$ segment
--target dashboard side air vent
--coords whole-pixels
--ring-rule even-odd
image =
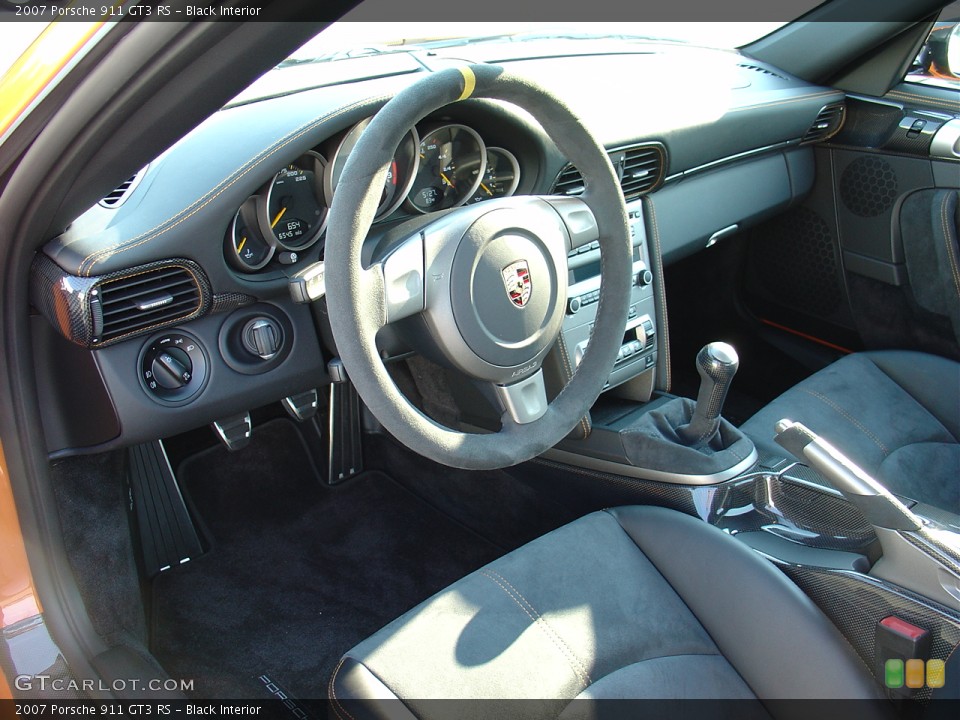
[[[553,186],[552,194],[559,195],[575,196],[584,193],[584,182],[581,173],[574,165],[570,164],[565,167],[559,174]]]
[[[66,339],[87,348],[100,348],[129,338],[200,317],[210,311],[212,303],[212,287],[203,270],[193,261],[181,258],[162,260],[100,276],[80,277],[68,273],[43,252],[38,252],[31,268],[30,301]]]
[[[837,133],[842,126],[845,116],[845,107],[842,102],[827,105],[822,108],[812,125],[800,141],[805,144],[823,141]]]
[[[739,63],[738,67],[742,68],[765,75],[781,79],[786,81],[785,77],[769,69],[756,65],[744,63]]]
[[[115,209],[122,205],[137,186],[144,175],[147,168],[144,167],[121,184],[98,202],[99,206],[109,209]]]
[[[612,158],[621,178],[621,187],[626,201],[633,200],[658,187],[663,181],[666,165],[666,152],[664,146],[658,143],[651,143],[622,149],[613,153]]]
[[[203,313],[209,305],[209,293],[205,291],[206,280],[197,266],[187,261],[153,263],[137,271],[103,278],[91,292],[91,310],[94,332],[94,343],[101,345],[150,330],[194,319]]]

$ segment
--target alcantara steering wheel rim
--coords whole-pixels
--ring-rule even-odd
[[[341,175],[329,216],[325,254],[326,299],[333,336],[347,372],[365,404],[390,433],[409,448],[441,464],[470,469],[502,468],[533,458],[559,442],[580,420],[602,391],[619,351],[626,323],[632,280],[632,249],[625,207],[618,180],[605,151],[572,111],[545,89],[492,65],[471,65],[433,73],[400,92],[378,112],[358,141]],[[446,247],[458,238],[430,245],[435,233],[428,229],[411,237],[407,257],[364,268],[360,254],[376,210],[388,166],[405,133],[432,111],[472,97],[507,101],[527,111],[536,119],[583,176],[585,191],[571,212],[566,211],[571,201],[524,199],[505,209],[490,204],[490,212],[500,209],[520,237],[545,268],[556,261],[557,231],[565,234],[567,243],[583,242],[581,235],[599,240],[601,251],[601,292],[589,347],[565,388],[529,422],[521,413],[504,411],[501,431],[489,434],[464,433],[437,424],[409,402],[392,381],[375,345],[377,332],[396,317],[419,312],[417,302],[429,308],[442,293],[433,289],[438,281],[445,282],[454,295],[459,291],[431,263],[444,252],[451,256],[459,250]],[[540,372],[539,363],[560,330],[567,279],[550,266],[554,295],[561,308],[545,308],[541,342],[531,364],[512,372],[521,382],[504,384],[496,374],[497,365],[489,363],[474,377],[496,381],[505,394]],[[457,213],[473,213],[462,220],[476,236],[479,216],[493,217],[478,204],[444,214],[446,226],[457,221]],[[531,229],[515,218],[529,212]],[[560,216],[560,231],[542,229],[555,221]],[[474,264],[497,262],[480,254]],[[420,300],[416,300],[416,282],[422,283]],[[446,323],[447,334],[458,325]],[[393,270],[402,263],[403,273]],[[484,237],[472,241],[484,245]]]

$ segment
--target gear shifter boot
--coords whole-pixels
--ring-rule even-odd
[[[725,419],[719,417],[717,432],[697,443],[698,437],[691,438],[684,432],[694,418],[696,403],[686,398],[675,398],[661,407],[646,413],[633,426],[621,430],[620,437],[626,457],[634,466],[672,475],[711,476],[720,475],[748,461],[755,452],[753,442]]]

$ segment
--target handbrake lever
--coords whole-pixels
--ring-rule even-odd
[[[883,554],[870,571],[870,575],[902,586],[954,609],[960,609],[960,537],[956,533],[928,528],[922,520],[888,491],[885,487],[836,448],[802,424],[783,419],[776,424],[776,442],[798,458],[802,458],[825,478],[862,512],[867,521],[872,524]]]
[[[923,527],[920,519],[882,485],[844,455],[836,448],[802,424],[783,419],[776,424],[776,442],[796,457],[803,458],[850,501],[860,509],[868,522],[877,527],[895,530],[916,531]]]

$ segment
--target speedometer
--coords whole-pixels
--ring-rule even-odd
[[[289,250],[302,250],[316,242],[325,228],[327,211],[322,194],[322,180],[327,162],[316,152],[308,151],[275,175],[262,201],[261,228],[268,238],[271,233],[279,246]]]
[[[419,168],[408,196],[408,202],[415,209],[423,213],[459,206],[473,196],[482,181],[486,156],[484,142],[475,131],[465,125],[451,124],[439,127],[426,134],[419,144]]]

